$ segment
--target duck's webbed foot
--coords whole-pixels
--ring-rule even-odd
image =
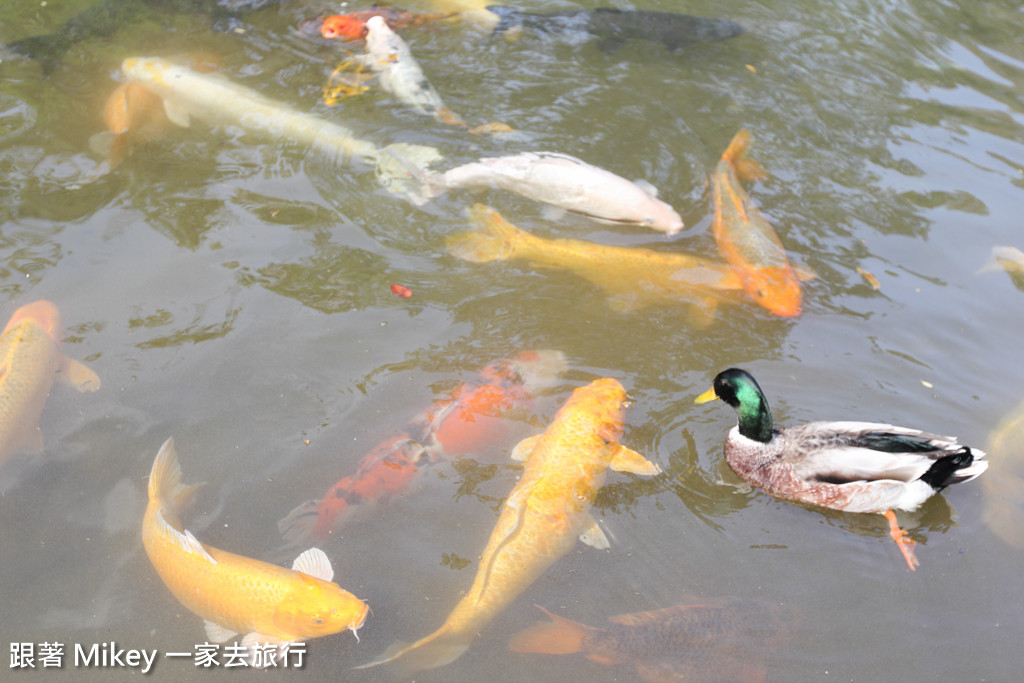
[[[888,519],[890,527],[890,536],[896,542],[906,561],[911,571],[916,570],[920,563],[915,554],[914,549],[916,542],[903,530],[899,526],[895,513],[891,510],[887,510],[883,515]]]

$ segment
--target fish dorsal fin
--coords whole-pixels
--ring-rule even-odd
[[[235,637],[238,633],[227,628],[210,620],[204,620],[204,625],[207,638],[210,643],[223,643]]]
[[[186,108],[178,102],[168,99],[164,101],[164,109],[168,119],[173,123],[179,126],[186,128],[190,126],[190,116]]]
[[[190,553],[196,554],[201,556],[215,565],[217,562],[194,536],[191,532],[186,529],[182,532],[173,531],[177,534],[179,543],[184,550]],[[160,519],[165,525],[166,522],[160,513]],[[167,528],[174,530],[168,523]]]
[[[537,444],[540,440],[543,434],[528,437],[519,442],[513,449],[511,453],[511,459],[521,462],[525,462],[533,452]]]
[[[292,568],[294,570],[325,581],[331,581],[335,575],[329,559],[325,553],[319,548],[313,547],[300,554],[293,563]]]
[[[656,464],[649,461],[640,454],[620,444],[615,445],[616,450],[610,462],[610,468],[617,472],[626,472],[641,475],[653,475],[661,473],[661,468]]]
[[[579,537],[582,542],[594,548],[603,550],[610,548],[610,543],[605,533],[598,525],[596,520],[592,515],[588,515],[588,525]]]
[[[101,381],[95,372],[79,361],[64,356],[56,378],[62,383],[73,387],[80,392],[89,392],[96,391],[101,385]]]

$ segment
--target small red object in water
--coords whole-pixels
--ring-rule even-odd
[[[398,284],[391,284],[391,292],[396,296],[403,298],[408,298],[412,296],[412,290],[402,285]]]

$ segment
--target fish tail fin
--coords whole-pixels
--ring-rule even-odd
[[[524,19],[522,13],[517,9],[509,6],[493,5],[489,5],[484,8],[494,14],[499,18],[498,22],[493,27],[492,31],[496,33],[505,31],[511,28],[522,25]]]
[[[434,147],[404,143],[395,143],[386,147],[377,155],[375,171],[378,179],[385,188],[392,192],[406,197],[416,205],[422,205],[445,190],[438,182],[439,175],[430,173],[425,170],[429,165],[443,158],[439,151]]]
[[[573,654],[581,651],[583,638],[589,631],[598,630],[556,615],[537,605],[551,620],[547,622],[540,622],[520,632],[513,637],[508,646],[510,651],[548,654]]]
[[[483,229],[476,231],[470,231],[452,236],[447,241],[447,247],[452,254],[465,260],[478,263],[511,259],[515,254],[515,240],[526,233],[508,222],[495,209],[477,202],[470,211],[470,221]]]
[[[305,545],[314,538],[322,536],[319,529],[321,519],[320,500],[308,500],[297,506],[278,522],[278,528],[287,548],[292,548]]]
[[[740,129],[735,135],[721,158],[730,164],[739,178],[747,180],[759,180],[767,176],[762,166],[754,160],[748,157],[749,148],[752,142],[751,133],[746,129]]]
[[[197,490],[203,483],[186,485],[181,482],[182,472],[176,457],[173,438],[169,438],[162,446],[156,457],[151,471],[148,489],[149,500],[161,499],[173,511],[179,511],[187,506],[194,497]]]
[[[458,659],[469,647],[476,632],[455,632],[446,626],[411,645],[400,641],[394,643],[375,659],[365,664],[353,667],[357,669],[369,668],[382,664],[395,662],[399,676],[404,677],[416,672],[444,666]]]

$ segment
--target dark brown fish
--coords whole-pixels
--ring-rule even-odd
[[[760,683],[766,678],[766,658],[769,650],[784,643],[799,620],[797,610],[761,600],[728,599],[681,605],[658,610],[619,615],[610,618],[611,626],[604,628],[591,627],[555,615],[541,607],[552,621],[539,623],[517,634],[508,645],[511,651],[553,654],[584,653],[587,658],[606,665],[634,664],[644,682],[683,681]]]

